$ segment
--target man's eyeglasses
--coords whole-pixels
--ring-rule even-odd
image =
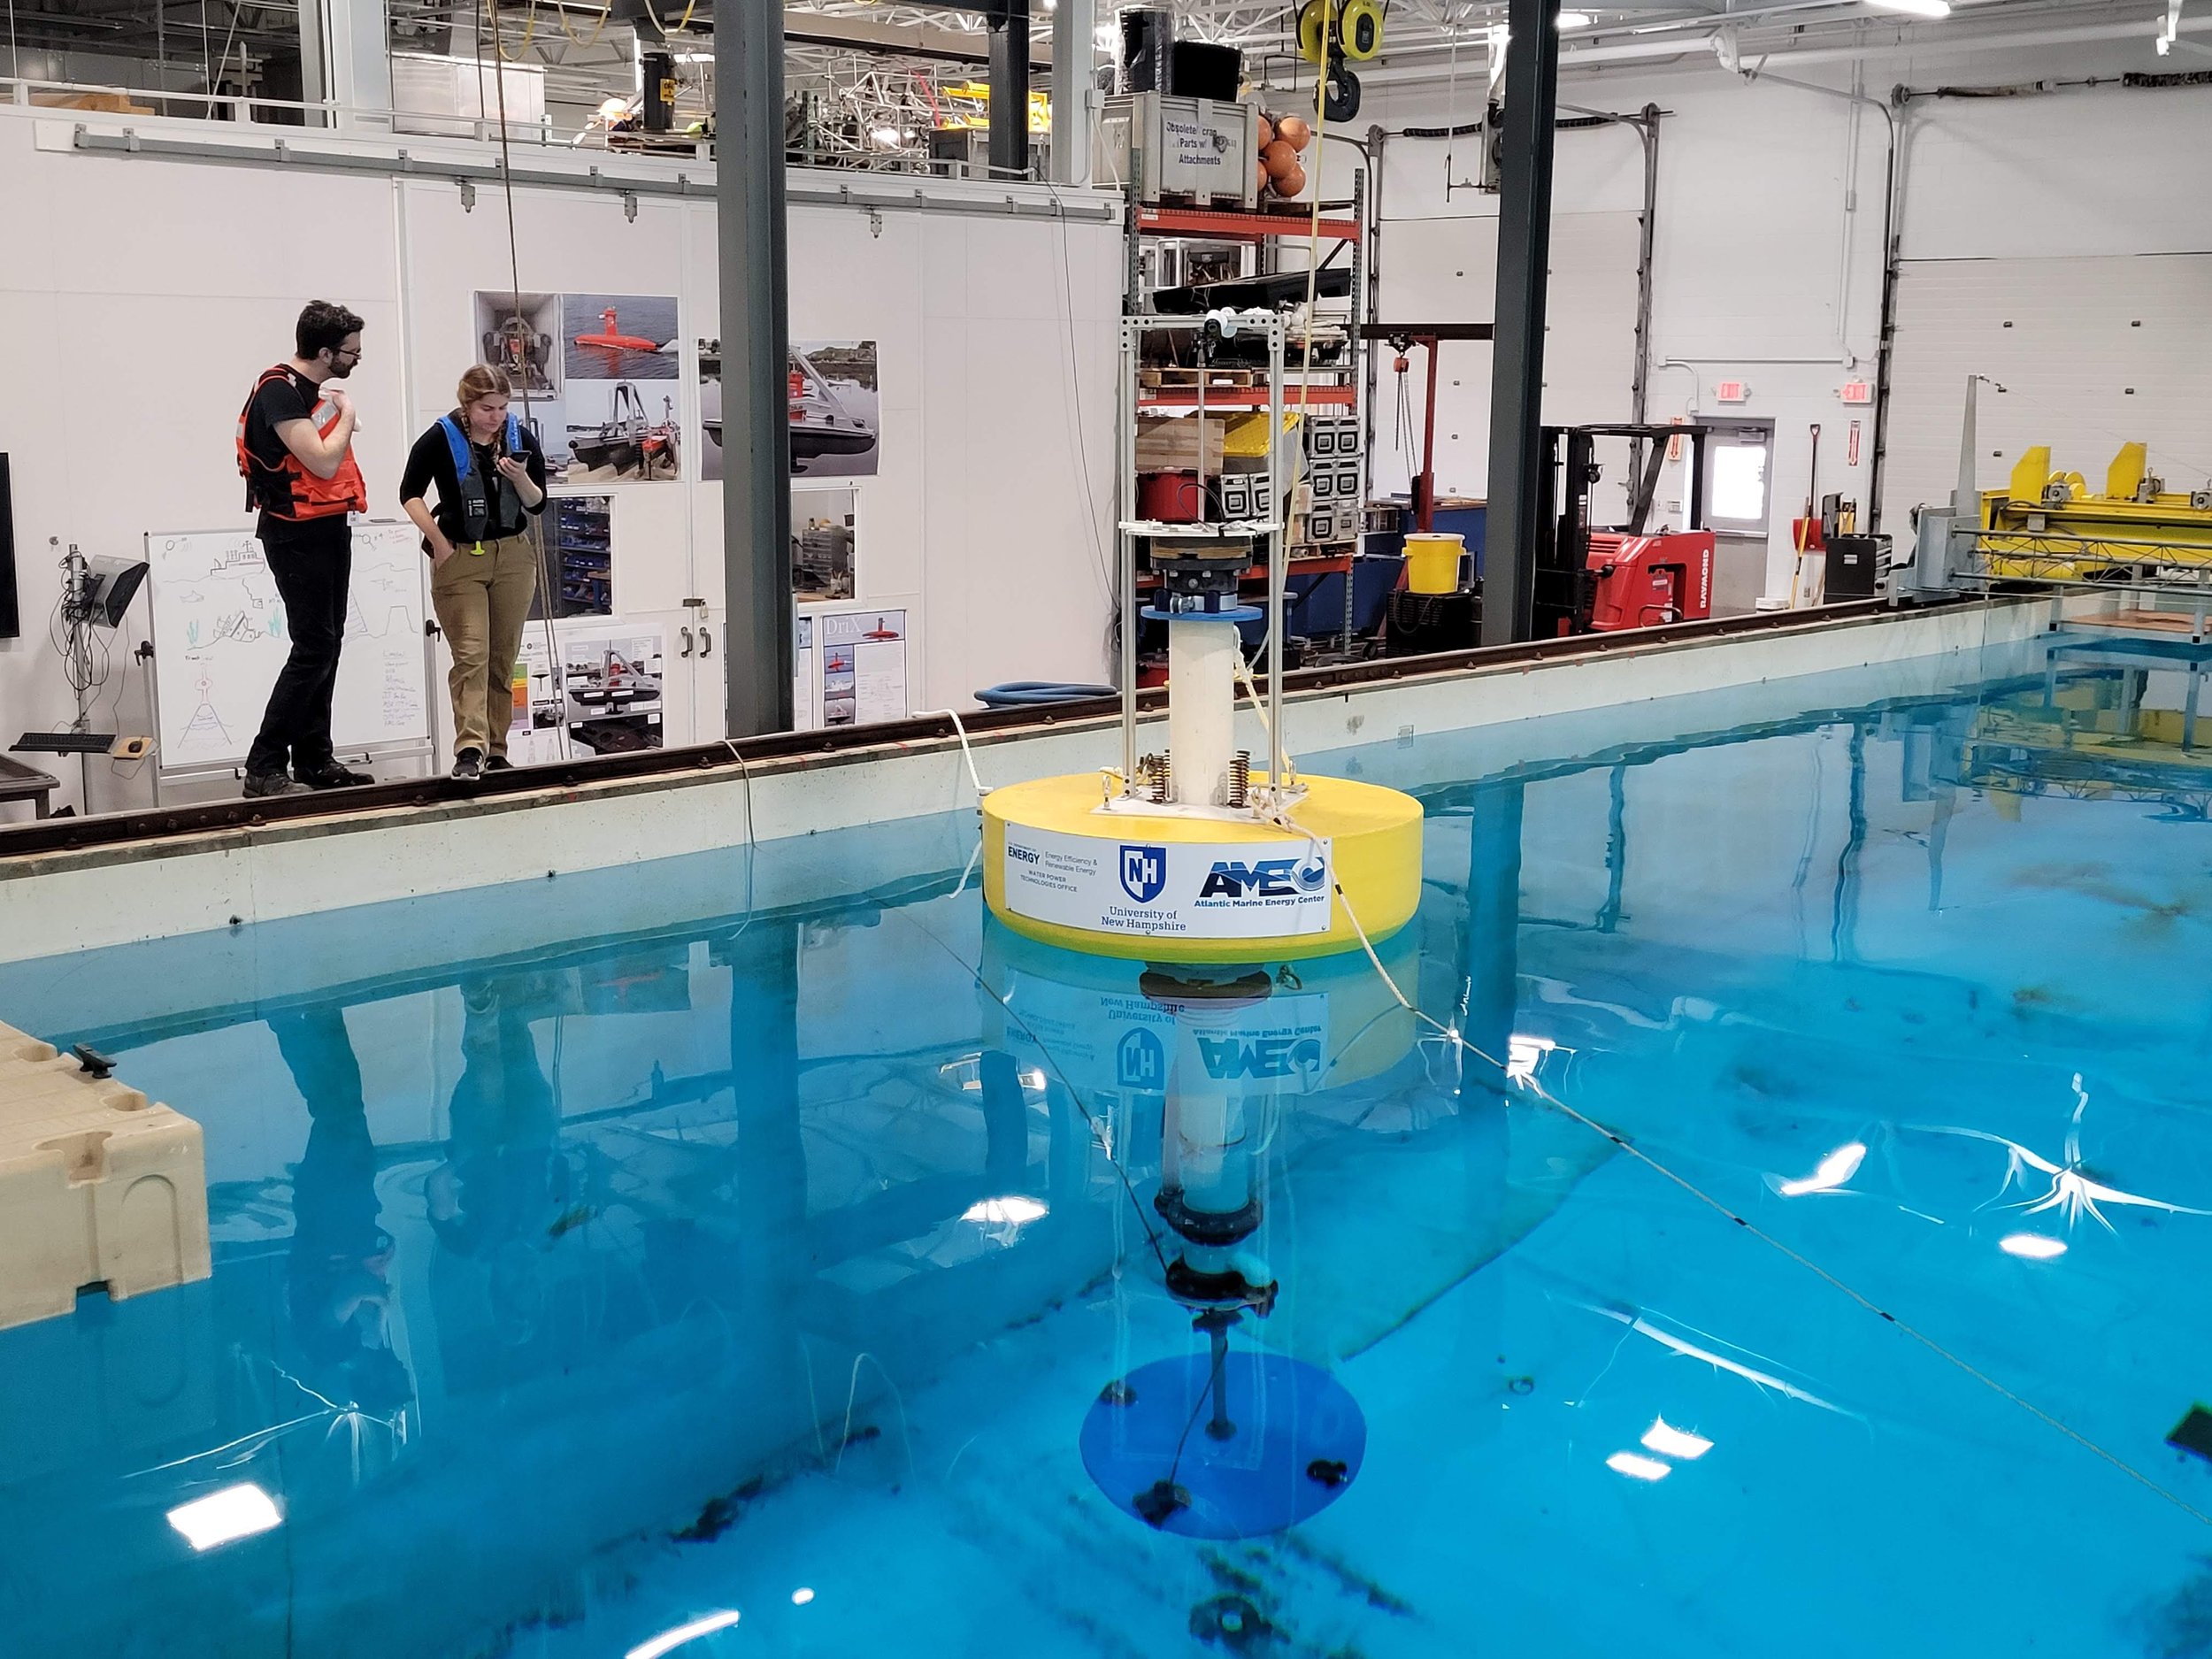
[[[360,349],[349,349],[341,348],[333,349],[333,358],[348,358],[358,363],[363,354]]]

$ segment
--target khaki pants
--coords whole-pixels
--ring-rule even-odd
[[[538,574],[532,539],[526,534],[487,541],[480,556],[465,545],[433,573],[432,603],[453,662],[449,679],[457,751],[472,748],[487,757],[504,756],[513,711],[511,679]]]

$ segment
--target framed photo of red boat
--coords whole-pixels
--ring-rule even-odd
[[[473,296],[473,334],[481,359],[506,369],[516,391],[512,410],[531,428],[546,457],[551,480],[557,487],[667,480],[683,477],[685,444],[678,396],[682,345],[675,296],[480,290]]]
[[[872,340],[795,342],[791,347],[787,372],[791,473],[795,478],[875,476],[880,433],[878,393],[878,344]],[[722,410],[720,341],[703,338],[698,343],[703,437],[702,477],[710,480],[722,477]]]
[[[679,378],[678,300],[672,296],[655,296],[570,294],[563,296],[561,309],[565,379],[569,381],[674,380]]]
[[[560,480],[568,485],[672,480],[682,476],[682,448],[674,385],[668,382],[570,380],[565,394],[565,459],[556,454],[549,442],[549,465],[560,467]]]

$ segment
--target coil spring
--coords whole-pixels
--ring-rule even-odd
[[[1245,808],[1248,803],[1250,772],[1250,751],[1239,750],[1234,754],[1228,769],[1225,805],[1234,808]]]
[[[1165,755],[1150,754],[1141,757],[1139,770],[1141,780],[1151,803],[1161,805],[1169,802],[1171,787],[1171,759]]]

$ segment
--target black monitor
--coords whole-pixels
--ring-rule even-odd
[[[19,611],[14,549],[14,535],[9,460],[7,454],[0,452],[0,639],[15,638],[20,634]]]
[[[89,560],[84,610],[88,620],[110,628],[120,626],[130,604],[150,569],[146,561],[96,557]]]

